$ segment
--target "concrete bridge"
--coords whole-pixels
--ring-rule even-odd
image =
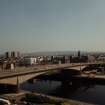
[[[79,71],[81,70],[88,65],[101,64],[105,64],[104,62],[95,62],[93,63],[82,63],[66,64],[50,65],[39,65],[32,67],[23,67],[17,68],[14,70],[0,70],[0,83],[2,84],[6,84],[17,85],[17,86],[22,83],[34,77],[45,73],[51,71],[51,72],[60,70],[66,68],[76,69],[78,71],[79,69]]]

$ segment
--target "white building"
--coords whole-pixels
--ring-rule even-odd
[[[37,64],[37,58],[33,57],[26,57],[28,58],[24,58],[24,64],[27,65],[32,65]]]
[[[99,61],[105,61],[105,56],[100,56],[96,59]]]

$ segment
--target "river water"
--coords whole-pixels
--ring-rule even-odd
[[[35,80],[32,82],[28,82],[30,81],[24,82],[24,83],[20,85],[20,88],[24,90],[33,91],[46,94],[60,97],[71,99],[75,100],[80,101],[91,103],[98,105],[105,105],[105,85],[91,84],[93,83],[87,84],[85,84],[85,85],[78,82],[79,83],[74,83],[78,85],[74,85],[71,84],[67,85],[62,85],[62,83],[61,82],[49,81],[35,81]]]

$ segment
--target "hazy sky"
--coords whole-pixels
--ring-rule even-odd
[[[22,52],[27,52],[46,51],[62,51],[73,50],[94,51],[105,51],[105,0],[0,0],[0,52],[4,51],[9,50],[9,51],[14,50]]]

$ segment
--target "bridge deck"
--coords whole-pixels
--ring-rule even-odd
[[[80,64],[61,64],[59,65],[39,65],[32,67],[18,67],[13,70],[0,70],[0,79],[8,77],[12,77],[22,75],[33,73],[43,72],[47,71],[51,71],[52,70],[53,71],[54,70],[66,68],[70,68],[80,66]]]
[[[76,65],[72,64],[74,65],[67,64],[65,65],[41,65],[33,67],[23,67],[17,68],[14,70],[1,70],[0,73],[0,83],[3,84],[9,84],[16,85],[24,82],[34,77],[50,71],[55,71],[60,69],[61,70],[62,68],[66,68],[70,67],[68,68],[77,66],[79,65]]]
[[[15,70],[0,70],[0,83],[11,84],[15,85],[20,83],[24,83],[23,82],[28,80],[34,77],[50,71],[54,71],[58,70],[56,71],[66,68],[76,69],[75,68],[75,67],[77,68],[78,66],[79,70],[82,70],[80,69],[82,66],[86,66],[91,64],[89,63],[85,63],[79,64],[81,63],[76,63],[74,64],[65,64],[51,65],[39,65],[32,67],[25,67],[15,68]],[[97,64],[95,63],[90,63],[93,64]],[[101,63],[96,63],[99,64]],[[67,69],[69,70],[71,69]],[[102,76],[101,78],[103,78]]]
[[[105,64],[104,62],[96,62],[92,63],[79,63],[67,64],[63,64],[49,65],[39,65],[32,67],[18,67],[14,69],[16,70],[0,70],[0,79],[4,78],[13,77],[21,75],[29,74],[41,72],[49,71],[53,70],[52,71],[54,70],[66,68],[81,67],[79,66],[83,67],[81,66],[86,66],[92,64]]]

